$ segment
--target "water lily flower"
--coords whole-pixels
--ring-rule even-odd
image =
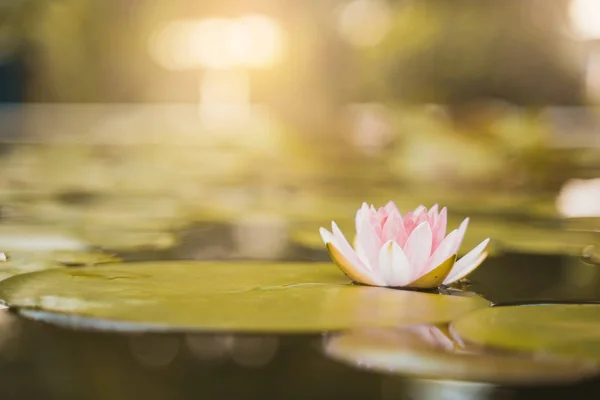
[[[457,254],[468,226],[469,218],[465,219],[458,228],[452,231],[446,236],[447,220],[447,210],[444,206],[440,212],[436,204],[428,210],[422,205],[402,216],[396,205],[391,201],[385,206],[377,209],[364,203],[356,215],[356,235],[353,248],[348,242],[336,223],[332,221],[332,233],[321,227],[320,233],[335,264],[350,278],[356,282],[373,286],[400,287],[426,289],[436,288],[442,285],[449,285],[465,277],[479,266],[487,256],[485,250],[490,238],[484,240],[473,249],[457,261]]]

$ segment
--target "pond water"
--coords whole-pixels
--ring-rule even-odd
[[[185,399],[190,398],[213,399],[398,399],[484,399],[587,398],[600,394],[600,380],[592,376],[574,383],[562,382],[563,373],[552,369],[544,370],[534,364],[515,363],[517,380],[507,385],[468,381],[473,365],[457,366],[454,359],[450,368],[467,368],[462,380],[435,380],[425,374],[421,380],[419,368],[427,373],[426,361],[414,364],[415,368],[400,374],[394,372],[393,368],[372,370],[364,365],[339,362],[326,354],[335,346],[341,347],[334,334],[288,334],[284,335],[219,333],[144,334],[99,332],[66,328],[22,318],[5,310],[0,315],[0,397],[26,399]],[[472,285],[469,289],[481,294],[496,304],[551,302],[600,302],[600,280],[596,266],[579,257],[547,254],[505,253],[491,258],[471,276]],[[480,364],[480,369],[489,381],[494,381],[495,371],[502,377],[511,366],[501,359],[488,358]],[[307,252],[305,258],[327,259],[320,251]],[[411,343],[402,338],[397,343]],[[146,258],[161,258],[157,254]],[[442,365],[435,358],[435,365]]]

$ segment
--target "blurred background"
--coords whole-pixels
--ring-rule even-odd
[[[350,222],[363,200],[379,204],[395,199],[402,210],[437,203],[449,206],[451,217],[474,216],[498,243],[516,248],[555,249],[557,242],[547,238],[548,228],[556,228],[556,220],[600,216],[600,162],[600,3],[594,0],[521,0],[489,1],[465,0],[334,0],[292,3],[280,0],[225,1],[85,0],[0,0],[0,204],[12,245],[16,232],[45,232],[67,248],[88,245],[117,250],[146,248],[179,249],[176,256],[198,258],[230,257],[279,258],[299,246],[304,254],[316,245],[322,248],[316,229],[334,219]],[[525,234],[515,236],[514,223],[524,223]]]
[[[490,236],[492,257],[473,276],[474,288],[494,302],[549,299],[598,300],[600,285],[600,0],[243,0],[0,0],[0,248],[12,259],[0,267],[0,278],[37,269],[104,262],[107,252],[125,260],[188,259],[329,260],[317,231],[335,219],[350,238],[355,213],[363,201],[380,205],[394,199],[403,212],[422,204],[448,206],[452,229],[466,216],[472,217],[463,252]],[[187,347],[202,362],[232,358],[222,369],[234,377],[224,383],[196,365],[185,372],[176,354],[184,339],[160,338],[155,340],[54,330],[18,320],[19,330],[0,318],[0,337],[19,337],[26,345],[1,345],[0,367],[12,385],[0,385],[7,398],[44,398],[79,399],[86,384],[91,398],[137,398],[130,393],[144,391],[144,398],[175,398],[168,384],[202,389],[204,398],[260,398],[257,386],[269,387],[279,378],[285,398],[332,397],[392,399],[395,386],[317,358],[316,345],[289,346],[259,381],[251,368],[268,364],[278,350],[279,339],[184,338]],[[441,398],[419,387],[414,398]],[[460,398],[493,398],[471,393]],[[154,370],[173,365],[161,375]]]

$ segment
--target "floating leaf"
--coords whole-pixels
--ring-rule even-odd
[[[555,354],[569,357],[582,358],[600,361],[600,304],[543,304],[534,305],[494,307],[464,316],[453,323],[454,330],[466,341],[482,345],[530,352]]]
[[[405,324],[434,323],[449,321],[465,313],[488,305],[487,301],[477,296],[442,295],[373,287],[354,286],[333,264],[284,264],[193,262],[155,262],[151,263],[109,264],[92,267],[50,270],[13,277],[0,283],[0,297],[11,307],[32,309],[38,312],[25,311],[26,315],[68,325],[107,330],[142,331],[182,331],[193,330],[216,331],[275,331],[312,332],[370,327],[387,327]]]
[[[528,355],[504,354],[496,354],[477,349],[462,348],[443,327],[429,326],[412,326],[392,329],[372,329],[339,334],[328,338],[325,343],[325,352],[332,358],[362,369],[417,378],[476,381],[511,384],[552,383],[564,383],[579,380],[599,373],[598,364],[569,362],[557,359],[537,359]]]
[[[109,254],[97,251],[84,252],[68,251],[56,251],[52,252],[11,252],[8,256],[8,260],[4,262],[0,262],[0,280],[16,275],[43,270],[57,268],[67,266],[81,266],[85,265],[89,266],[120,261],[117,257]]]

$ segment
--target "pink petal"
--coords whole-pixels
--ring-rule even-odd
[[[417,226],[409,236],[403,249],[409,261],[411,268],[414,273],[421,270],[429,258],[431,253],[432,239],[432,232],[428,222],[423,222]]]
[[[383,227],[382,238],[384,240],[392,240],[397,241],[398,236],[400,236],[404,231],[404,227],[402,223],[402,218],[398,213],[392,212],[388,217]]]
[[[440,244],[444,238],[446,234],[447,226],[447,207],[443,207],[434,225],[432,225],[433,235],[433,240],[432,251],[434,251]]]
[[[427,212],[427,208],[423,205],[419,205],[413,212],[413,213],[416,217],[420,217],[422,214],[426,214]]]
[[[434,221],[437,219],[438,211],[438,204],[434,204],[429,210],[428,212],[428,216],[430,221]]]
[[[437,348],[441,348],[449,351],[454,349],[454,343],[451,338],[447,336],[438,328],[434,326],[430,325],[420,325],[418,326],[410,326],[402,329],[403,331],[407,331],[415,333],[422,340],[428,343],[433,347]]]
[[[488,244],[491,239],[486,239],[464,256],[456,262],[453,268],[450,273],[446,278],[443,283],[446,284],[450,284],[466,276],[479,266],[483,260],[482,258],[482,253]]]
[[[412,281],[412,273],[409,262],[401,247],[391,240],[388,240],[382,247],[379,254],[379,270],[381,278],[386,282],[387,286],[391,286],[398,287],[406,285]]]
[[[427,262],[424,267],[419,273],[419,275],[424,275],[434,269],[449,258],[454,253],[456,246],[456,241],[458,237],[458,231],[455,229],[446,237],[434,252]]]
[[[385,208],[388,215],[393,214],[391,213],[396,213],[401,216],[401,212],[393,201],[389,201],[386,205]]]

